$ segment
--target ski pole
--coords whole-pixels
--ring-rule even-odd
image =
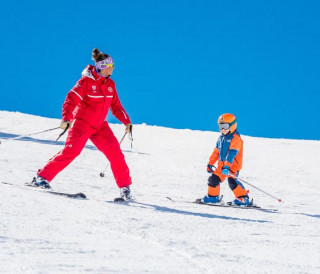
[[[108,162],[104,170],[102,170],[104,171],[100,173],[100,177],[104,177],[106,175],[104,174],[108,167],[110,163],[111,162]],[[128,132],[126,132],[119,143],[121,146],[121,144],[125,137],[127,133]]]
[[[282,202],[282,199],[276,197],[257,187],[242,179],[238,177],[236,177],[230,176],[252,187],[269,196],[277,200],[278,200],[279,203]]]
[[[59,140],[61,136],[63,136],[70,126],[70,124],[67,124],[66,128],[65,128],[61,134],[60,134],[56,140],[57,142]]]
[[[132,125],[130,125],[130,128],[129,135],[128,135],[131,142],[131,150],[133,146],[132,145],[133,141],[132,130]]]
[[[242,178],[231,175],[228,176],[231,177],[240,181],[252,187],[269,196],[277,200],[279,203],[282,202],[282,199],[276,197],[272,195],[257,187],[242,179]],[[211,171],[213,171],[217,169],[216,166],[213,166],[211,167],[215,169],[213,170]]]
[[[1,141],[0,139],[0,144],[4,142],[5,142],[18,139],[31,136],[46,132],[52,131],[61,128],[59,127],[55,127],[57,128],[53,128],[42,131],[29,134],[24,135],[20,135],[12,138],[9,138],[1,142]]]

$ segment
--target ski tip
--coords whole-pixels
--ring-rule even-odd
[[[115,197],[114,202],[125,202],[126,200],[124,198],[120,197],[116,198]]]
[[[77,193],[76,196],[77,198],[86,199],[87,198],[85,194],[81,193]]]

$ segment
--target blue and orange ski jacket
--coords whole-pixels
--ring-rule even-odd
[[[234,131],[236,132],[226,135],[221,134],[217,141],[216,146],[209,160],[209,165],[214,165],[218,160],[217,172],[221,171],[223,166],[229,166],[231,172],[235,174],[240,171],[242,167],[243,153],[243,142],[238,131]]]

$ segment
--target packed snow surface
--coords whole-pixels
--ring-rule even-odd
[[[320,168],[320,141],[256,138],[244,136],[244,167],[240,175],[246,181],[283,200],[281,204],[276,200],[249,186],[250,196],[256,204],[269,209],[279,209],[275,212],[203,206],[187,202],[205,196],[207,189],[206,165],[220,133],[206,131],[180,130],[142,124],[134,125],[132,150],[127,136],[121,146],[131,171],[134,201],[126,204],[114,203],[113,198],[120,196],[109,166],[103,179],[99,175],[109,163],[89,140],[82,154],[52,181],[53,190],[75,193],[82,192],[88,196],[87,200],[70,199],[19,186],[30,180],[49,159],[63,148],[66,135],[56,142],[55,140],[61,131],[57,130],[16,140],[7,139],[59,126],[59,120],[12,112],[0,111],[0,181],[13,183],[18,186],[0,185],[0,273],[79,273],[85,272],[100,273],[320,273]],[[233,200],[233,195],[225,181],[220,187],[225,201]],[[124,133],[124,125],[110,124],[119,141]],[[178,202],[171,202],[165,197],[171,197]]]

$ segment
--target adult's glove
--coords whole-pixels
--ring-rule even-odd
[[[60,125],[60,128],[64,130],[68,127],[69,128],[71,124],[69,121],[62,121]]]
[[[131,142],[131,149],[132,147],[133,138],[132,135],[132,127],[133,127],[131,123],[127,123],[129,124],[126,124],[126,128],[125,130],[126,134],[124,135],[128,134],[128,136]]]
[[[125,132],[128,133],[132,133],[132,124],[130,123],[129,122],[126,126]]]
[[[230,171],[230,167],[228,166],[223,166],[222,170],[222,174],[226,176],[229,176]]]
[[[214,170],[213,169],[213,165],[209,165],[208,163],[207,167],[207,171],[208,173],[212,173]]]

